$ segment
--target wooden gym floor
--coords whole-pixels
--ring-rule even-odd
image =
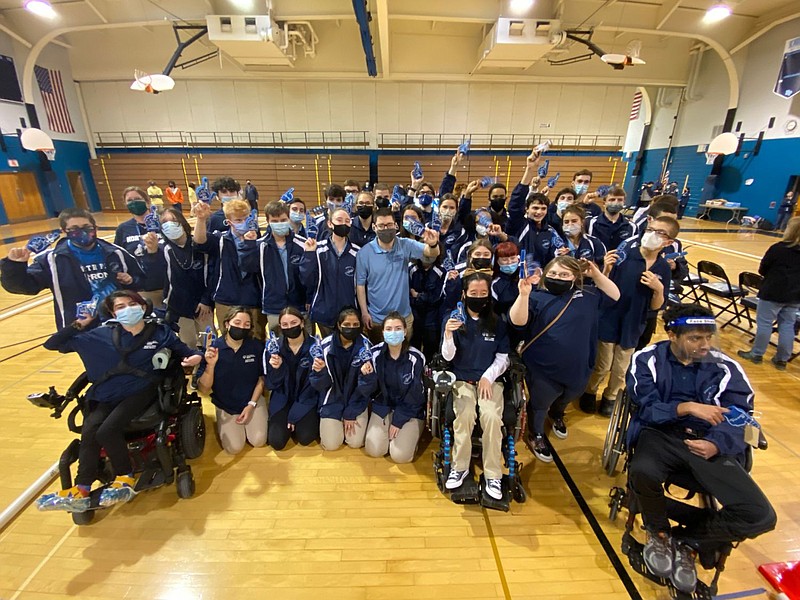
[[[178,500],[173,486],[147,492],[128,505],[100,513],[91,526],[77,528],[64,513],[39,513],[30,506],[0,533],[0,598],[7,600],[69,597],[100,598],[228,599],[255,595],[281,599],[371,600],[412,598],[615,599],[629,595],[556,465],[537,462],[522,445],[523,479],[529,500],[505,513],[452,504],[437,491],[431,467],[432,442],[425,442],[415,463],[400,466],[346,448],[333,453],[292,446],[279,454],[269,448],[249,449],[236,457],[225,456],[214,437],[212,406],[205,402],[208,436],[205,454],[193,463],[198,493],[191,500]],[[62,392],[81,369],[76,356],[61,356],[38,347],[14,357],[42,340],[26,341],[54,331],[51,303],[0,292],[0,402],[4,411],[0,431],[0,509],[5,507],[53,463],[71,438],[64,419],[57,421],[25,400],[25,395],[55,385]],[[756,403],[771,448],[757,453],[753,474],[778,511],[778,529],[735,550],[721,581],[720,594],[753,590],[753,597],[766,597],[756,566],[764,562],[800,560],[800,438],[796,434],[800,413],[800,361],[781,374],[767,361],[761,365],[743,364],[757,392]],[[600,469],[600,456],[608,420],[569,410],[569,439],[552,441],[564,465],[617,553],[624,519],[608,522],[608,489],[625,477],[609,478]],[[777,238],[687,218],[682,221],[691,264],[705,258],[722,264],[734,277],[742,270],[757,270],[759,258]],[[58,227],[56,220],[0,227],[0,257],[35,233]],[[721,335],[723,349],[730,354],[749,345],[747,335],[728,328]],[[630,573],[643,598],[666,598],[666,591]],[[110,235],[125,215],[100,214],[101,235]]]

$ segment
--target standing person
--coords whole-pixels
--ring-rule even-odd
[[[151,180],[148,184],[147,193],[150,200],[151,204],[156,206],[160,208],[163,206],[163,192],[161,188],[157,186],[155,181]]]
[[[419,350],[410,346],[406,334],[406,324],[404,318],[397,311],[388,314],[383,324],[384,342],[372,347],[372,360],[363,362],[359,378],[359,391],[364,397],[372,398],[372,408],[365,435],[365,451],[369,456],[382,457],[388,453],[395,463],[408,463],[413,461],[420,436],[424,428],[426,398],[422,376],[426,359]]]
[[[493,308],[496,314],[501,318],[505,318],[510,308],[518,298],[518,287],[520,267],[519,256],[519,249],[514,242],[503,242],[495,248],[495,261],[491,292]]]
[[[354,179],[350,178],[345,180],[342,186],[346,195],[350,194],[357,195],[362,189],[360,182]]]
[[[575,191],[571,188],[564,188],[557,193],[555,198],[548,207],[547,220],[547,224],[551,226],[562,235],[563,233],[562,225],[563,213],[568,207],[575,204]],[[531,185],[531,189],[538,191],[537,186]],[[548,189],[545,185],[545,189]]]
[[[502,499],[502,450],[503,384],[497,381],[510,364],[508,356],[510,351],[505,322],[492,311],[490,293],[491,277],[482,273],[472,273],[464,279],[465,322],[449,317],[445,323],[441,354],[445,360],[452,361],[452,370],[456,378],[453,388],[453,407],[455,414],[451,471],[445,483],[446,489],[452,490],[461,486],[469,475],[472,450],[472,435],[476,419],[476,408],[479,408],[482,433],[482,458],[487,495],[496,500]]]
[[[586,226],[586,231],[588,235],[596,237],[609,249],[615,249],[626,239],[637,234],[636,226],[625,216],[621,213],[625,206],[626,193],[621,187],[615,186],[608,193],[605,200],[605,205],[601,214],[594,217],[589,217]]]
[[[739,351],[738,355],[757,364],[762,362],[773,330],[773,323],[777,322],[778,334],[778,344],[776,353],[772,360],[777,370],[785,370],[792,353],[796,319],[800,308],[800,217],[793,217],[788,223],[782,240],[768,248],[759,266],[759,272],[764,278],[759,290],[756,320],[757,324],[756,334],[752,347],[749,351]]]
[[[267,442],[275,450],[283,450],[292,436],[299,445],[308,446],[319,438],[318,392],[311,386],[310,375],[313,360],[309,353],[314,340],[306,335],[303,315],[295,307],[288,307],[281,311],[279,321],[281,332],[278,354],[269,354],[269,348],[265,348],[263,356],[266,388],[271,391],[269,405],[268,433]]]
[[[602,212],[602,207],[599,203],[600,200],[596,192],[588,192],[593,178],[593,173],[587,169],[583,169],[578,171],[573,175],[572,186],[576,194],[576,202],[582,205],[588,216],[592,217],[599,216]]]
[[[217,210],[207,218],[207,229],[209,233],[214,232],[223,233],[228,230],[229,226],[226,222],[227,218],[225,214],[225,205],[232,200],[238,200],[240,195],[240,186],[239,182],[228,176],[224,176],[215,180],[212,186],[212,190],[221,203],[221,208]]]
[[[683,190],[679,202],[679,206],[677,218],[679,220],[683,218],[686,209],[691,199],[691,193],[690,189],[687,185]]]
[[[519,295],[509,312],[509,322],[522,334],[523,344],[522,359],[526,367],[526,383],[530,393],[529,426],[529,443],[535,456],[543,462],[552,462],[552,455],[544,434],[545,418],[549,411],[552,421],[552,432],[561,439],[566,439],[568,433],[564,418],[564,412],[569,403],[578,398],[585,388],[594,365],[598,337],[597,326],[601,300],[607,298],[611,303],[619,299],[620,292],[616,285],[604,275],[592,260],[577,260],[568,256],[559,256],[546,266],[542,278],[535,274],[519,281]],[[585,277],[590,277],[595,285],[590,286],[585,284]]]
[[[786,193],[779,206],[778,211],[778,217],[775,224],[775,229],[778,231],[783,231],[789,221],[793,216],[795,206],[797,201],[792,191],[791,190]]]
[[[571,205],[566,208],[562,215],[562,226],[567,245],[567,254],[578,260],[583,259],[593,261],[600,269],[605,269],[607,252],[606,246],[597,238],[584,233],[585,211],[581,205]],[[611,270],[610,263],[606,272]]]
[[[457,202],[454,193],[445,193],[440,199],[439,216],[442,223],[440,231],[441,253],[445,257],[449,251],[453,261],[458,253],[458,249],[467,242],[468,235],[464,227],[464,222],[469,219],[470,215],[469,201],[463,197]]]
[[[289,204],[289,217],[293,232],[298,235],[304,238],[306,237],[305,225],[306,215],[306,206],[304,201],[298,197],[294,197]]]
[[[194,212],[195,206],[198,202],[197,195],[195,189],[197,184],[191,181],[187,190],[187,194],[189,199],[190,207],[190,216],[194,216]]]
[[[374,239],[376,235],[373,225],[373,215],[375,211],[375,201],[372,193],[367,191],[357,193],[353,217],[349,234],[350,241],[358,247],[362,247]]]
[[[441,311],[444,295],[445,278],[447,274],[441,266],[440,257],[423,257],[418,261],[414,261],[409,271],[410,283],[410,303],[415,325],[410,343],[413,347],[422,351],[427,360],[431,360],[439,349],[441,337],[442,316]]]
[[[180,188],[177,186],[175,181],[169,180],[166,195],[167,200],[171,206],[179,211],[182,211],[182,207],[184,200],[183,194]]]
[[[662,248],[670,245],[678,237],[679,227],[678,221],[670,217],[660,217],[648,224],[640,246],[626,250],[625,255],[613,254],[616,260],[609,277],[617,285],[621,294],[617,302],[603,301],[599,324],[599,341],[595,366],[580,402],[581,409],[589,413],[597,411],[601,416],[610,416],[618,394],[624,386],[625,374],[638,341],[645,328],[649,310],[658,311],[664,306],[670,279],[670,267],[661,255]],[[598,411],[596,396],[600,382],[611,373]]]
[[[390,209],[383,208],[376,211],[374,225],[377,237],[358,252],[356,259],[357,295],[364,324],[372,340],[378,342],[382,336],[382,323],[388,313],[395,310],[401,313],[407,321],[410,336],[413,325],[413,317],[410,305],[408,266],[409,260],[439,256],[438,233],[426,227],[423,236],[423,242],[397,237],[398,227]]]
[[[497,182],[490,186],[488,192],[489,208],[493,223],[499,224],[504,229],[508,218],[506,207],[507,193],[507,188],[503,183]]]
[[[198,387],[202,393],[209,394],[216,409],[216,429],[222,448],[229,454],[239,454],[248,441],[254,448],[266,445],[267,423],[267,407],[262,394],[264,386],[262,358],[263,344],[252,337],[253,327],[250,311],[247,307],[235,306],[228,309],[221,323],[221,335],[206,350],[204,359],[197,371]]]
[[[244,198],[249,204],[251,209],[259,210],[258,202],[259,198],[259,194],[258,190],[255,185],[253,185],[249,179],[248,179],[244,188]]]
[[[32,263],[27,265],[32,253],[26,248],[11,248],[7,257],[0,262],[0,282],[5,290],[13,294],[36,295],[48,287],[53,295],[56,326],[60,330],[77,318],[77,303],[94,300],[99,304],[108,295],[119,288],[137,289],[142,285],[144,274],[135,258],[122,248],[98,238],[96,223],[92,214],[81,208],[67,208],[59,214],[59,224],[66,237],[58,241],[54,248],[35,255]]]
[[[529,170],[535,169],[536,159],[527,166],[522,180],[513,190],[509,204],[509,218],[507,224],[507,235],[516,237],[520,249],[526,250],[527,255],[532,257],[540,264],[545,264],[554,258],[557,250],[563,249],[565,245],[559,233],[547,223],[548,198],[544,194],[538,193],[527,194],[528,186],[526,180],[529,176]]]

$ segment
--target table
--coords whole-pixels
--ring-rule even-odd
[[[746,207],[733,207],[722,205],[700,204],[698,209],[702,209],[702,212],[698,212],[697,219],[703,219],[710,220],[710,212],[715,209],[732,212],[731,217],[727,222],[729,224],[736,222],[737,224],[741,224],[741,217],[747,213],[749,209]]]

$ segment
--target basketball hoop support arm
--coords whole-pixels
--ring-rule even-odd
[[[173,31],[175,35],[178,46],[163,71],[162,75],[169,75],[176,66],[184,50],[192,44],[200,39],[207,34],[208,30],[207,26],[193,25],[173,25]],[[197,32],[184,42],[180,38],[180,31],[187,30],[195,31]]]

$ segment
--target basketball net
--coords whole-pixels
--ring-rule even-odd
[[[152,80],[150,74],[144,72],[137,69],[135,69],[135,78],[138,82],[144,86],[144,92],[153,94],[155,91],[152,86]]]
[[[49,161],[53,162],[55,158],[56,150],[53,148],[38,148],[37,151],[40,151],[44,153]]]
[[[720,155],[720,153],[710,152],[706,152],[705,154],[706,160],[706,164],[709,165],[713,165],[716,158],[716,157]]]

